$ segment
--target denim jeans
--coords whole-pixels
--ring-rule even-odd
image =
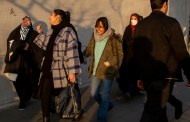
[[[98,102],[99,106],[100,104],[97,116],[97,122],[107,122],[107,116],[108,110],[114,106],[114,104],[110,101],[109,96],[110,98],[110,91],[113,81],[113,79],[101,79],[95,78],[97,77],[93,75],[92,77],[91,88],[91,93],[92,97]],[[101,95],[100,93],[101,91]]]

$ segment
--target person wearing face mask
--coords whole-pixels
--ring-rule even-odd
[[[141,21],[138,25],[135,30],[134,41],[134,45],[135,63],[138,80],[137,84],[139,88],[146,91],[147,95],[147,100],[144,106],[144,108],[140,122],[169,122],[166,113],[166,104],[168,101],[174,106],[180,106],[174,109],[178,113],[176,117],[179,119],[182,114],[182,104],[172,96],[173,86],[174,86],[174,82],[180,80],[181,74],[182,76],[181,68],[183,69],[184,73],[188,80],[187,85],[189,88],[190,84],[190,58],[186,48],[183,32],[179,23],[176,19],[168,16],[166,14],[168,10],[168,0],[150,0],[152,11],[150,15]]]
[[[134,54],[133,50],[134,36],[136,26],[140,19],[138,14],[132,14],[130,18],[130,23],[126,28],[123,35],[123,47],[124,57],[119,71],[120,73],[120,77],[116,79],[119,85],[120,90],[126,92],[127,97],[131,98],[133,96],[139,93],[139,90],[136,84],[137,82],[136,74],[134,67]]]
[[[39,34],[35,40],[34,41],[39,47],[46,51],[42,63],[40,82],[41,86],[38,91],[40,92],[39,94],[41,99],[42,107],[43,118],[43,122],[50,122],[50,114],[49,116],[50,108],[50,103],[51,95],[58,96],[61,91],[65,88],[67,87],[68,80],[73,83],[76,83],[76,77],[75,75],[79,74],[83,71],[81,71],[79,56],[78,51],[78,42],[77,35],[76,31],[74,27],[71,23],[69,23],[70,18],[70,14],[67,14],[70,12],[66,12],[60,9],[56,9],[50,14],[52,15],[48,18],[50,19],[51,29],[48,31],[46,37],[45,35],[42,31],[42,28],[40,24],[36,28]],[[80,113],[81,116],[84,112],[82,109]]]
[[[43,51],[35,45],[33,47],[33,41],[37,36],[38,32],[34,31],[32,25],[30,16],[26,16],[22,19],[22,23],[17,28],[12,31],[7,40],[7,52],[5,58],[5,62],[6,64],[4,72],[5,74],[13,83],[17,93],[20,99],[19,108],[19,110],[24,110],[26,106],[26,104],[30,99],[32,95],[37,89],[38,80],[37,80],[39,76],[39,66],[35,59],[32,57],[42,57],[43,53]],[[10,77],[15,76],[14,79]],[[37,51],[37,53],[33,52]]]
[[[114,79],[119,77],[119,73],[118,64],[123,58],[122,41],[119,35],[116,35],[114,30],[111,28],[111,24],[108,18],[104,17],[100,17],[102,18],[97,19],[95,26],[94,31],[88,44],[85,51],[83,53],[84,57],[88,57],[91,56],[91,59],[89,68],[88,73],[88,78],[92,75],[91,90],[91,94],[93,98],[97,101],[100,106],[99,107],[97,118],[97,122],[107,122],[107,114],[114,106],[114,105],[110,100],[109,96],[111,87]],[[87,60],[85,59],[84,63],[86,64]]]

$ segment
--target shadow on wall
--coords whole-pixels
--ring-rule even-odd
[[[37,31],[36,28],[37,26],[41,24],[42,26],[42,27],[44,34],[46,34],[48,30],[48,27],[46,23],[42,21],[38,21],[33,24],[33,28],[36,32]]]

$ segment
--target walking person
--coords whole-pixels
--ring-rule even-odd
[[[135,29],[137,25],[140,20],[139,15],[137,14],[132,14],[130,18],[130,22],[128,26],[126,28],[123,35],[123,49],[124,57],[121,66],[119,70],[120,76],[117,80],[117,81],[119,85],[120,90],[124,91],[126,93],[127,97],[131,98],[133,96],[139,93],[139,88],[137,86],[137,80],[135,67],[134,60],[134,54],[133,49],[134,39],[134,35]]]
[[[68,18],[70,21],[70,17],[67,13],[62,10],[58,9],[57,9],[55,10],[54,10],[49,18],[50,19],[51,29],[48,31],[46,36],[43,34],[41,25],[37,26],[37,30],[39,34],[37,38],[36,38],[34,42],[40,47],[45,50],[46,50],[45,55],[45,56],[42,62],[41,75],[40,82],[41,86],[39,90],[38,91],[41,98],[42,106],[43,118],[43,122],[50,122],[50,116],[49,114],[51,93],[55,96],[59,95],[59,94],[67,85],[68,80],[73,83],[75,83],[76,79],[75,75],[81,73],[81,70],[79,57],[78,50],[78,41],[76,35],[76,33],[74,27],[68,22]]]
[[[107,115],[108,111],[112,109],[114,105],[110,100],[110,91],[114,78],[118,78],[119,77],[119,73],[118,64],[123,58],[122,41],[118,34],[116,36],[115,31],[111,28],[111,24],[108,18],[104,17],[100,17],[96,22],[95,26],[94,31],[85,51],[83,53],[85,57],[87,57],[91,56],[90,66],[89,67],[88,74],[88,78],[92,75],[91,90],[91,94],[93,98],[97,101],[100,106],[99,107],[97,118],[97,122],[107,122]],[[85,63],[86,65],[87,61],[85,58]]]
[[[137,73],[140,80],[138,82],[138,87],[145,90],[147,93],[147,101],[146,101],[140,122],[168,122],[166,111],[166,104],[171,96],[173,88],[174,81],[180,78],[178,78],[180,72],[177,72],[178,67],[182,68],[188,80],[190,80],[190,66],[189,64],[190,60],[189,55],[187,51],[182,31],[179,22],[175,19],[166,15],[168,8],[168,0],[150,0],[152,9],[152,13],[147,17],[140,22],[136,28],[134,38],[135,61]]]
[[[5,58],[5,62],[6,64],[4,72],[5,74],[13,83],[17,93],[20,99],[19,108],[19,110],[23,110],[26,108],[26,104],[31,98],[32,94],[36,91],[37,87],[39,74],[39,70],[40,70],[33,57],[38,57],[41,53],[43,56],[43,51],[42,53],[40,49],[35,47],[36,46],[32,46],[33,41],[36,37],[38,33],[34,31],[32,25],[30,16],[26,16],[22,19],[22,23],[16,28],[12,31],[7,40],[7,52]],[[32,54],[34,47],[37,52],[38,50],[38,54],[34,53],[33,52]]]

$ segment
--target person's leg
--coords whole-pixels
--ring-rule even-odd
[[[167,122],[166,109],[166,104],[168,100],[171,95],[171,92],[173,88],[173,81],[169,80],[159,80],[161,81],[144,82],[143,83],[144,86],[147,93],[147,100],[145,104],[144,109],[140,122],[159,122],[159,120],[162,120],[163,122]]]
[[[42,107],[43,117],[49,117],[50,115],[49,116],[50,108],[50,104],[51,96],[53,88],[53,82],[52,78],[49,78],[43,77],[42,84],[42,90],[41,88],[42,92],[42,97],[41,101]]]
[[[102,101],[99,108],[97,117],[98,121],[99,122],[107,122],[107,114],[111,103],[113,106],[113,104],[110,100],[110,91],[113,81],[113,79],[104,79],[106,80],[102,80],[101,93],[101,97]]]
[[[175,118],[178,119],[180,118],[183,112],[182,106],[182,102],[179,100],[174,97],[176,96],[171,95],[168,101],[171,105],[175,107]]]
[[[26,75],[19,74],[17,78],[16,83],[14,83],[16,87],[18,95],[20,99],[19,108],[19,110],[24,110],[25,108],[25,104],[27,93],[27,87],[25,81],[26,83],[25,76]]]
[[[26,103],[30,100],[32,96],[35,91],[33,89],[33,85],[32,81],[33,83],[32,77],[32,73],[28,73],[30,74],[27,74],[25,80],[26,84],[25,87],[27,91],[26,98],[25,104]]]
[[[100,91],[101,83],[101,79],[95,78],[97,77],[93,75],[92,77],[91,88],[91,94],[94,99],[99,103],[97,104],[101,104],[102,101]]]
[[[19,97],[20,99],[20,87],[18,82],[13,82],[13,84],[17,93],[17,94]]]

